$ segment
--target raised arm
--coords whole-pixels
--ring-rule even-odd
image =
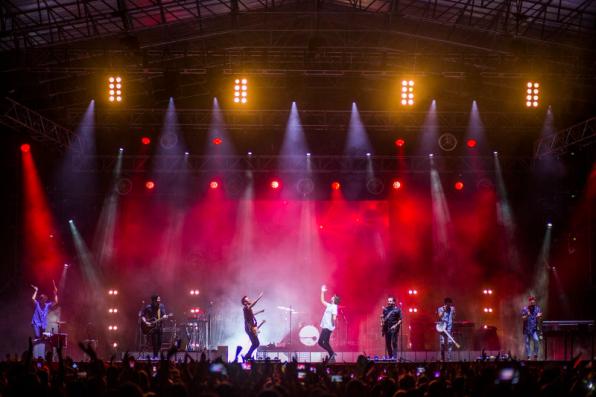
[[[58,289],[53,279],[54,295],[54,306],[57,306],[58,304]]]
[[[32,302],[35,303],[36,301],[36,299],[38,291],[38,287],[37,287],[33,285],[30,286],[34,289],[34,292],[32,296]]]
[[[263,296],[263,292],[261,292],[257,298],[250,306],[251,310]]]
[[[324,284],[321,288],[321,293],[320,298],[321,302],[325,307],[329,305],[328,304],[325,300],[324,296],[327,289],[325,285]]]

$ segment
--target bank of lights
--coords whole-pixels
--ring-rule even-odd
[[[241,104],[246,104],[247,102],[247,90],[248,82],[246,78],[241,78],[243,79],[235,79],[234,92],[234,103]]]
[[[418,291],[415,289],[409,289],[408,291],[408,295],[418,295]]]
[[[279,188],[280,186],[280,182],[277,180],[272,180],[270,184],[271,188],[275,190]]]
[[[414,104],[414,81],[412,80],[404,80],[402,81],[401,92],[401,105],[404,106],[413,106]]]
[[[392,187],[394,190],[398,190],[400,189],[402,185],[400,181],[396,180],[395,179],[392,183]]]
[[[198,289],[192,289],[194,290],[190,290],[189,294],[192,295],[196,295],[198,296],[200,292]]]
[[[418,311],[419,310],[415,307],[411,308],[409,308],[408,311],[410,313],[417,313]]]
[[[193,314],[198,314],[202,311],[201,310],[200,308],[192,308],[191,310],[190,308],[190,313]]]
[[[108,292],[108,295],[118,295],[118,290],[112,289],[111,288]]]
[[[484,295],[491,295],[493,294],[493,290],[491,289],[484,289],[483,292]]]
[[[540,84],[537,82],[529,81],[526,85],[526,107],[531,108],[536,108],[539,106],[540,92]]]
[[[219,183],[216,181],[211,181],[209,184],[210,189],[217,189],[219,187]]]
[[[118,330],[118,326],[116,325],[109,325],[108,328],[109,331],[116,331]]]
[[[493,309],[489,307],[486,307],[482,310],[486,313],[493,313]]]
[[[109,308],[108,311],[108,313],[113,314],[114,314],[118,313],[118,309],[116,308]]]
[[[108,79],[109,94],[108,99],[111,102],[122,102],[122,78],[119,76],[110,76]]]
[[[340,190],[341,186],[340,182],[334,181],[333,183],[332,181],[331,188],[334,190]]]

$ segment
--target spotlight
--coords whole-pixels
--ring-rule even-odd
[[[398,180],[394,180],[392,184],[392,188],[395,190],[396,190],[400,189],[402,185],[400,181]]]
[[[65,263],[64,266],[65,269],[68,269],[69,268],[69,264]]]
[[[151,143],[151,139],[148,137],[142,137],[141,139],[141,143],[144,145],[149,145]]]
[[[219,183],[216,181],[212,181],[209,183],[209,187],[212,189],[217,189],[219,187]]]
[[[123,152],[125,150],[123,148],[119,148],[119,152]]]
[[[217,137],[212,140],[213,144],[218,145],[219,145],[223,142],[221,138]]]
[[[305,156],[310,157],[311,155],[311,153],[309,152],[305,154],[307,155]]]
[[[403,147],[405,144],[405,140],[400,138],[395,141],[395,145],[398,147]]]
[[[464,183],[460,181],[457,181],[454,185],[455,189],[458,190],[462,190],[464,187]]]
[[[533,81],[529,81],[526,85],[526,108],[536,108],[539,106],[540,96],[540,83]]]
[[[30,145],[26,143],[20,146],[20,150],[24,153],[26,153],[30,152]]]
[[[184,154],[185,156],[189,156],[189,152],[185,152]]]
[[[72,219],[68,220],[69,223],[72,224],[74,223]]]
[[[118,343],[116,342],[115,341],[112,345],[113,348],[117,348],[118,347]]]
[[[369,153],[368,151],[366,154],[367,157],[370,157],[371,155],[370,151]]]
[[[197,289],[192,289],[194,290],[190,290],[189,294],[195,296],[195,295],[199,295],[199,290]]]
[[[414,81],[412,80],[402,80],[401,93],[401,102],[400,102],[402,106],[410,106],[414,105],[414,98],[415,100],[414,91]]]
[[[468,139],[466,143],[466,145],[470,148],[475,148],[477,145],[477,141],[474,139]]]
[[[553,224],[550,222],[548,222],[547,225],[548,228],[552,228]]]
[[[246,78],[240,79],[235,79],[234,83],[234,103],[239,104],[246,104],[248,96],[248,82]]]
[[[109,102],[121,102],[123,98],[122,93],[123,89],[123,85],[122,78],[119,76],[114,77],[113,75],[108,78],[108,98]]]
[[[252,156],[253,154],[250,150],[247,154],[248,156]]]
[[[150,180],[145,183],[145,185],[146,189],[150,190],[154,189],[155,185],[156,184],[152,181]]]
[[[280,182],[278,180],[275,180],[271,181],[270,185],[272,189],[278,189],[280,186]]]
[[[331,188],[334,190],[339,190],[341,188],[341,184],[339,182],[335,181],[333,183],[332,181]]]

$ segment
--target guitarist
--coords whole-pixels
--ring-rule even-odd
[[[243,308],[245,331],[249,337],[251,342],[251,346],[247,354],[242,357],[244,361],[252,359],[252,355],[255,350],[259,347],[260,343],[258,336],[258,328],[257,321],[255,316],[260,313],[264,312],[264,310],[254,313],[252,309],[263,296],[263,292],[261,292],[257,298],[253,303],[248,296],[243,296],[241,301]]]
[[[524,307],[521,312],[523,323],[523,330],[526,355],[528,360],[532,359],[537,360],[538,358],[539,348],[541,336],[541,325],[543,314],[541,309],[536,303],[536,298],[533,296],[529,296],[528,301],[528,306]],[[531,345],[533,342],[533,349],[531,349]]]
[[[147,336],[151,338],[151,343],[153,351],[153,359],[159,359],[159,353],[162,343],[162,326],[163,322],[159,320],[168,314],[167,313],[159,295],[151,295],[151,303],[144,307],[141,313],[141,320],[146,327],[151,327],[153,321],[157,321],[147,334]]]
[[[383,308],[381,319],[382,323],[381,332],[385,339],[386,349],[387,353],[390,358],[396,358],[397,348],[397,338],[402,320],[402,315],[401,308],[396,305],[395,299],[392,295],[387,298],[387,306]]]
[[[455,318],[455,308],[453,304],[453,300],[447,296],[444,300],[444,305],[438,308],[437,315],[438,313],[438,321],[444,324],[446,331],[450,334],[452,334],[453,323]],[[447,346],[447,359],[449,362],[451,354],[453,344],[449,338],[442,332],[439,337],[441,356],[441,360],[445,362],[445,351]]]

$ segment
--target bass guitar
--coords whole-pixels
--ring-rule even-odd
[[[255,336],[259,334],[260,333],[260,329],[262,326],[266,321],[267,320],[262,320],[257,326],[253,326],[251,327],[251,331]]]
[[[459,349],[460,345],[456,342],[447,330],[447,325],[445,322],[441,321],[436,323],[436,330],[441,334],[445,334],[450,341]]]
[[[150,320],[146,322],[141,322],[141,329],[143,333],[143,334],[147,335],[153,332],[162,321],[166,319],[175,316],[171,313],[163,316],[158,319],[156,319]]]

